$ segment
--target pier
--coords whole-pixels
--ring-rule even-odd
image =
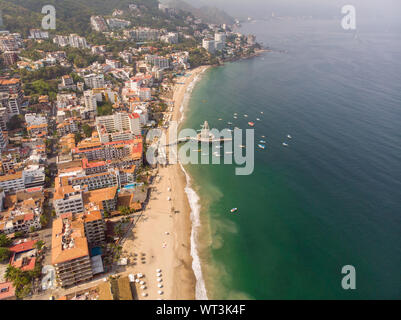
[[[178,139],[175,141],[167,144],[164,146],[171,146],[190,141],[192,141],[200,143],[208,143],[210,144],[215,143],[219,143],[228,141],[232,141],[232,138],[221,138],[223,137],[216,138],[210,131],[209,126],[207,121],[206,120],[202,126],[201,125],[202,129],[201,132],[195,137],[190,136]]]

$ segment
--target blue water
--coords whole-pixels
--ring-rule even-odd
[[[401,292],[401,66],[401,29],[361,23],[357,35],[341,30],[338,21],[294,21],[282,20],[244,25],[242,32],[256,34],[259,40],[277,50],[254,59],[232,63],[208,71],[201,82],[194,89],[185,126],[197,129],[205,119],[211,126],[221,129],[228,120],[241,128],[247,128],[247,121],[255,121],[255,141],[266,140],[266,150],[256,150],[255,169],[253,175],[245,177],[234,176],[234,166],[198,165],[188,166],[202,200],[202,265],[209,298],[300,299],[326,299],[401,298]],[[341,267],[350,264],[356,268],[357,290],[347,291],[341,288]],[[227,213],[233,207],[240,208],[237,216]],[[238,120],[233,119],[233,112],[239,112]],[[282,142],[288,142],[288,149],[282,146]],[[250,118],[242,117],[246,113]]]

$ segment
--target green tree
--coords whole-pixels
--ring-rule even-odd
[[[0,247],[0,262],[2,262],[6,261],[10,258],[12,253],[8,248]]]
[[[11,245],[12,241],[12,240],[8,238],[5,234],[0,234],[0,247],[7,247]]]
[[[91,127],[87,124],[85,124],[87,123],[83,124],[82,129],[86,137],[88,137],[88,138],[92,136],[92,132],[93,132]]]

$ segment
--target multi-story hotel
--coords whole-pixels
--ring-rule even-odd
[[[115,141],[132,140],[136,136],[141,135],[141,131],[140,118],[138,114],[134,113],[118,113],[108,116],[96,117],[96,121],[97,129],[101,143],[105,143]]]
[[[80,220],[67,215],[67,217],[59,218],[53,221],[52,244],[52,263],[56,269],[57,284],[62,287],[67,287],[81,283],[92,279],[93,275],[91,261],[89,254],[89,249],[87,239],[85,235],[85,230],[84,223]]]

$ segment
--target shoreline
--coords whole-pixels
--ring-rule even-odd
[[[144,274],[145,290],[136,285],[137,298],[141,300],[194,300],[198,298],[203,299],[207,298],[205,289],[203,296],[199,294],[199,284],[203,283],[201,274],[200,263],[196,248],[196,227],[192,198],[188,196],[188,190],[192,190],[188,180],[188,176],[179,163],[155,169],[155,182],[151,186],[151,194],[149,202],[143,213],[143,217],[132,230],[123,245],[123,251],[146,256],[145,263],[139,261],[134,265],[127,268],[129,273],[140,273]],[[176,83],[173,89],[173,109],[171,113],[171,120],[180,123],[184,120],[186,108],[190,98],[192,90],[203,72],[207,70],[210,66],[202,66],[188,71],[190,76],[178,78],[178,82],[185,84]],[[157,280],[156,269],[161,269],[161,282]],[[163,294],[158,293],[159,289]]]
[[[189,217],[187,219],[190,223],[190,235],[189,237],[190,249],[188,253],[191,260],[191,271],[194,278],[194,299],[199,300],[207,300],[207,293],[202,272],[202,268],[197,245],[198,230],[200,226],[200,204],[199,206],[200,198],[192,187],[191,182],[191,177],[184,168],[181,163],[172,166],[179,168],[182,186],[181,184],[180,188],[185,196],[187,204],[189,209],[188,213]],[[208,70],[212,66],[202,66],[195,69],[191,70],[191,76],[185,81],[185,85],[181,87],[176,84],[174,90],[174,94],[173,98],[174,104],[174,112],[172,120],[178,122],[179,127],[185,119],[185,115],[187,110],[192,91],[194,87],[201,78],[204,72]],[[174,278],[177,284],[180,280],[180,273]]]

